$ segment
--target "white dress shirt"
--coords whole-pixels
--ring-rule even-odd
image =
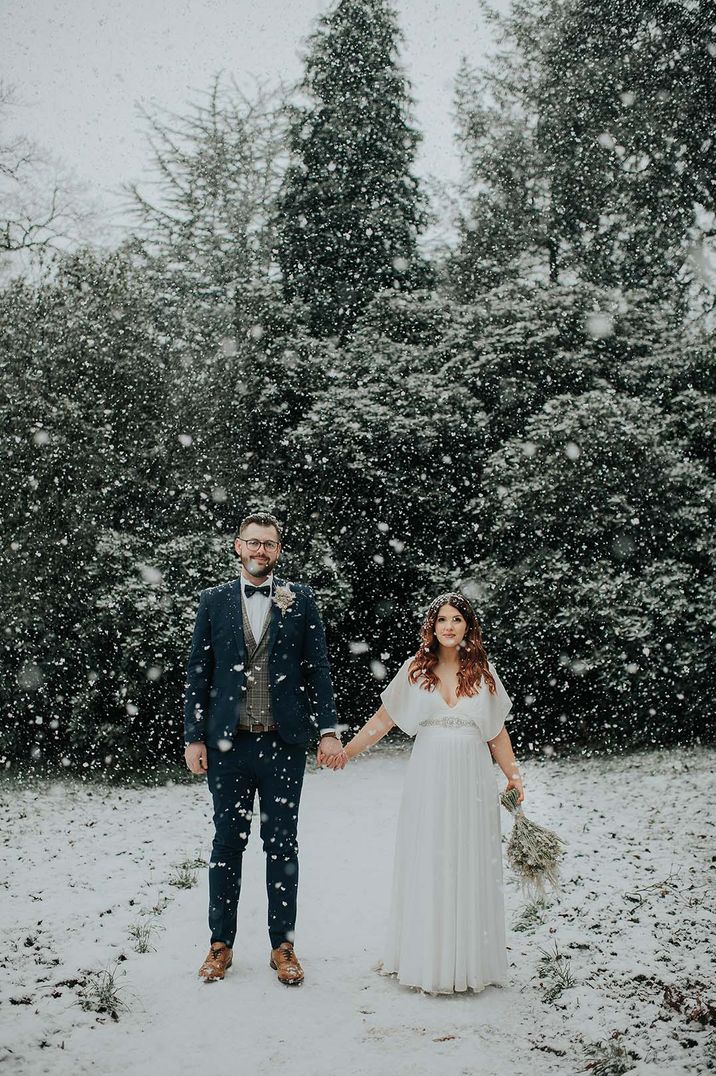
[[[267,624],[271,609],[272,602],[273,573],[260,583],[242,576],[242,598],[245,604],[250,627],[256,642],[260,641],[264,628]],[[246,585],[251,586],[269,586],[269,594],[266,596],[260,593],[255,593],[246,598]]]

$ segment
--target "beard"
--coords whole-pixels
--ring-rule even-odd
[[[242,559],[242,564],[246,572],[254,578],[264,578],[270,574],[273,569],[273,563],[269,561],[265,564],[257,563],[253,558],[249,557],[245,560]]]

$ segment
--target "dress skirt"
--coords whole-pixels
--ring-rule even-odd
[[[480,991],[489,985],[505,985],[507,972],[499,796],[490,751],[477,725],[446,716],[419,726],[408,767],[397,828],[393,882],[382,973],[396,975],[399,983],[431,993]]]

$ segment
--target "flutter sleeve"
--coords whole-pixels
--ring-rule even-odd
[[[510,712],[512,708],[512,702],[508,695],[492,662],[488,661],[488,667],[494,678],[497,690],[495,694],[491,694],[487,682],[483,682],[480,693],[483,698],[478,721],[484,740],[488,741],[496,737],[503,728],[505,721],[510,720]]]
[[[381,693],[381,700],[390,718],[402,731],[411,736],[415,736],[419,724],[420,699],[417,694],[420,690],[417,684],[411,684],[408,679],[408,671],[413,659],[411,657],[405,661],[392,680]]]

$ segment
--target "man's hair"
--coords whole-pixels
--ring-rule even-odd
[[[255,513],[247,516],[240,522],[238,536],[241,536],[244,530],[248,525],[253,524],[259,525],[265,527],[273,527],[277,533],[279,542],[282,542],[282,529],[280,523],[274,515],[267,513]]]

